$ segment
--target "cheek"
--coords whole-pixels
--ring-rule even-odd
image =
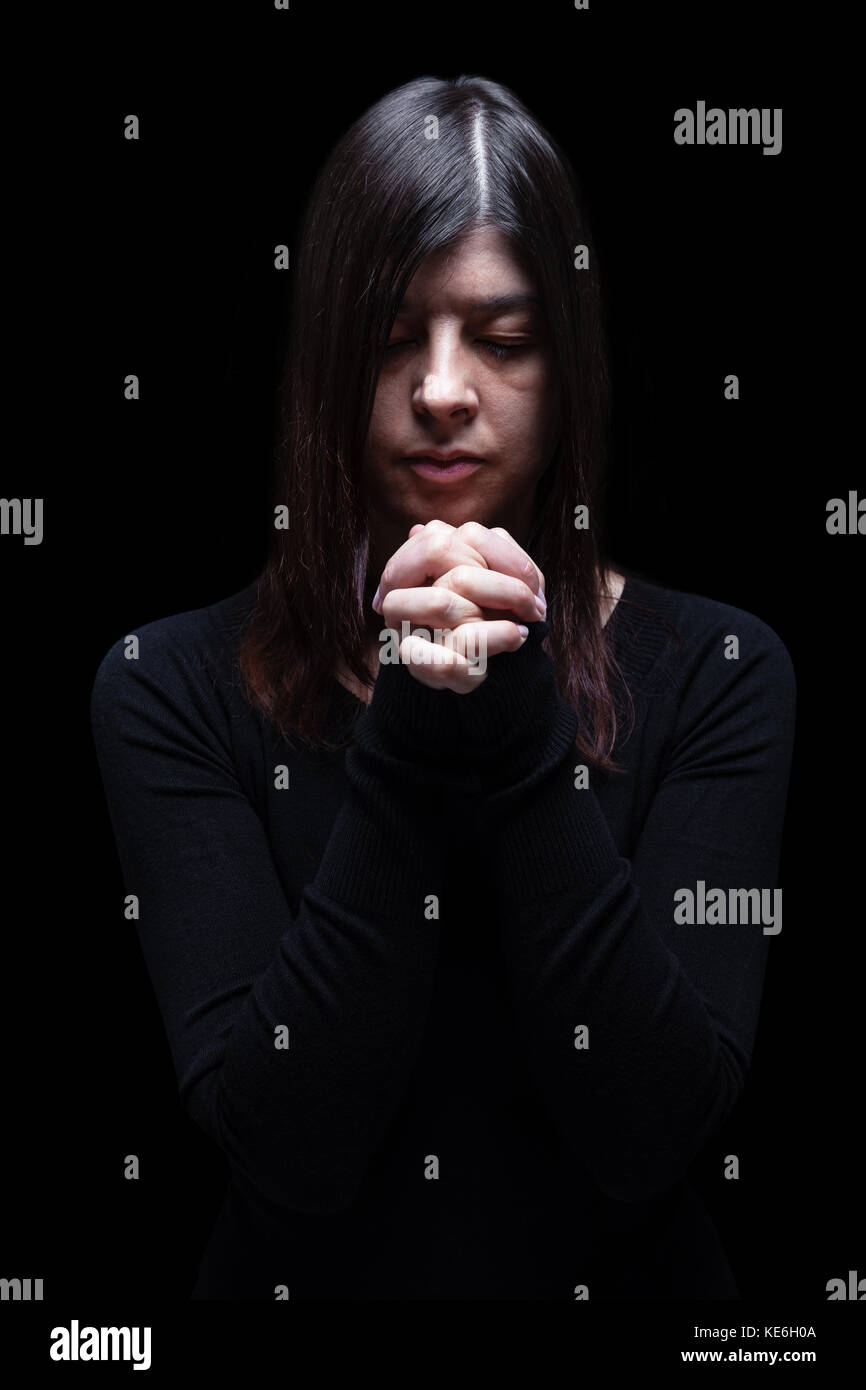
[[[389,411],[386,401],[386,396],[380,384],[377,388],[369,424],[366,445],[368,455],[384,445],[387,438]]]
[[[373,447],[388,443],[388,437],[398,413],[399,405],[399,393],[394,381],[380,378],[375,395],[368,436],[368,446]]]
[[[551,376],[545,365],[537,360],[515,365],[504,382],[505,393],[512,393],[520,398],[522,408],[535,408],[540,410],[550,403],[552,381]]]
[[[548,373],[537,365],[528,365],[523,369],[514,371],[507,383],[500,383],[500,388],[495,394],[495,407],[491,396],[491,406],[502,423],[507,425],[509,430],[524,436],[537,434],[539,422],[549,420],[553,410],[555,396]]]
[[[527,383],[527,395],[531,394],[531,404],[527,404],[527,417],[531,418],[533,431],[537,438],[545,437],[551,432],[558,433],[559,395],[555,378],[546,368],[540,368],[532,374],[531,383]]]

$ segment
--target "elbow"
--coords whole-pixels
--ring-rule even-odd
[[[191,1091],[181,1098],[184,1110],[222,1152],[233,1174],[242,1179],[243,1185],[280,1210],[311,1216],[340,1214],[348,1210],[355,1201],[363,1181],[363,1174],[340,1172],[335,1164],[328,1165],[323,1154],[277,1133],[273,1125],[265,1128],[243,1122],[226,1106],[223,1092],[215,1076],[209,1088]]]
[[[356,1200],[363,1179],[330,1171],[321,1159],[306,1161],[299,1157],[282,1163],[275,1169],[270,1152],[265,1160],[246,1153],[241,1157],[235,1151],[227,1155],[232,1172],[242,1178],[246,1188],[253,1191],[281,1212],[310,1216],[336,1216],[348,1211]]]
[[[605,1196],[622,1203],[640,1203],[663,1197],[685,1181],[696,1158],[730,1115],[742,1091],[745,1068],[737,1063],[726,1049],[722,1049],[722,1072],[705,1108],[676,1126],[671,1124],[665,1134],[657,1135],[654,1144],[641,1148],[635,1142],[623,1140],[623,1149],[629,1153],[628,1167],[608,1153],[593,1165],[593,1177]]]
[[[294,1180],[288,1182],[283,1174],[275,1180],[272,1175],[244,1170],[243,1174],[248,1186],[252,1186],[268,1201],[282,1211],[308,1216],[329,1216],[338,1215],[348,1211],[356,1199],[359,1184],[348,1186],[331,1185],[295,1176]]]
[[[612,1175],[596,1176],[595,1180],[605,1197],[618,1203],[633,1204],[648,1202],[663,1196],[677,1187],[686,1176],[689,1167],[675,1167],[655,1168],[650,1170],[622,1172]]]

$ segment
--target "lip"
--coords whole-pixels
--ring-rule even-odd
[[[463,456],[457,455],[448,463],[435,462],[432,456],[413,456],[406,459],[410,467],[417,475],[443,483],[454,481],[474,473],[480,466],[482,461],[473,456]]]
[[[472,452],[458,448],[447,450],[429,448],[415,451],[406,458],[410,460],[434,460],[439,463],[446,464],[458,460],[483,461],[483,459]]]

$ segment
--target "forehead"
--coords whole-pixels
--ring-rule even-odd
[[[515,248],[498,228],[485,227],[471,230],[450,246],[428,256],[418,268],[405,294],[401,308],[405,311],[422,311],[436,307],[438,311],[470,312],[480,308],[498,309],[502,312],[541,305],[533,278]]]

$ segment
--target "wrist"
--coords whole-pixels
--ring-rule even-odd
[[[373,741],[394,757],[414,761],[456,763],[460,755],[460,732],[457,709],[459,698],[452,690],[433,688],[415,679],[405,662],[380,663],[370,704],[358,724],[368,731]]]
[[[546,775],[552,763],[568,756],[576,735],[578,722],[575,710],[559,696],[553,662],[541,645],[551,629],[546,619],[530,625],[529,636],[520,649],[492,657],[487,678],[478,690],[462,697],[460,707],[461,735],[466,754],[476,776],[480,792],[502,812]]]
[[[460,697],[459,715],[462,737],[482,761],[494,756],[497,750],[522,738],[551,713],[556,696],[554,665],[542,646],[551,626],[544,620],[528,625],[529,635],[518,650],[490,656],[485,679],[477,688]]]

